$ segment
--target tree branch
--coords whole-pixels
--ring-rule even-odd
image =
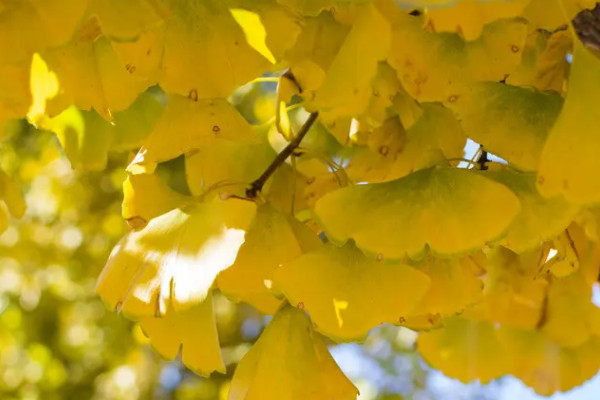
[[[285,161],[294,151],[300,144],[318,117],[318,112],[312,112],[308,118],[292,141],[280,152],[259,178],[252,182],[246,192],[246,196],[251,199],[255,198],[262,189],[266,182],[271,176]]]

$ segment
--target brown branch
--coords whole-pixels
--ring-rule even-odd
[[[255,198],[262,189],[264,185],[271,176],[285,161],[294,151],[300,144],[318,117],[318,112],[312,112],[298,133],[294,138],[276,157],[259,178],[252,182],[246,191],[246,196],[251,199]]]

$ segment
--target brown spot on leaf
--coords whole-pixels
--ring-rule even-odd
[[[139,216],[136,216],[125,220],[130,228],[134,230],[138,230],[144,228],[147,224],[148,222],[143,218]]]
[[[220,132],[220,127],[218,125],[214,125],[212,128],[212,130],[215,134],[216,133]]]
[[[379,146],[378,152],[385,157],[386,156],[388,155],[389,151],[389,147],[384,145],[380,147]]]
[[[191,89],[189,93],[188,94],[188,98],[193,101],[197,102],[198,100],[198,93],[196,89]]]
[[[520,49],[518,46],[514,45],[511,46],[511,50],[513,53],[517,53],[521,50]]]
[[[303,302],[299,302],[297,305],[297,308],[301,310],[305,309],[304,308],[304,304]]]

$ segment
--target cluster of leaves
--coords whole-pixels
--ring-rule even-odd
[[[122,214],[132,228],[114,249],[96,286],[106,305],[139,323],[157,352],[171,360],[181,351],[183,363],[202,376],[225,369],[214,317],[213,296],[217,290],[233,300],[247,303],[274,318],[236,368],[228,399],[355,399],[357,390],[332,360],[321,334],[339,342],[359,340],[380,323],[388,323],[419,330],[418,351],[432,366],[463,381],[488,381],[511,373],[543,395],[572,388],[593,376],[600,367],[600,311],[591,301],[600,263],[598,152],[600,61],[574,37],[570,19],[594,1],[572,0],[401,0],[163,0],[70,0],[27,0],[0,5],[0,121],[26,117],[34,125],[56,133],[74,167],[103,170],[110,151],[135,151],[127,168]],[[241,115],[249,82],[278,82],[272,118],[249,120]],[[14,216],[24,213],[17,189],[5,175],[0,175],[0,197]],[[485,159],[461,160],[467,137],[507,162],[486,164]],[[178,185],[167,185],[159,171],[179,161],[185,173]]]

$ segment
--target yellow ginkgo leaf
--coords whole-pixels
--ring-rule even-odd
[[[460,254],[479,247],[500,237],[520,210],[519,199],[504,186],[468,170],[448,168],[432,168],[419,171],[398,180],[375,184],[351,186],[327,194],[316,203],[315,212],[329,238],[341,243],[351,238],[355,240],[358,247],[372,254],[381,254],[385,258],[399,258],[420,255],[427,245],[437,254]]]
[[[83,110],[94,109],[107,120],[112,120],[112,112],[123,110],[130,106],[140,93],[150,86],[155,83],[139,76],[122,62],[112,47],[111,42],[102,35],[96,18],[91,18],[81,24],[73,39],[63,46],[47,50],[41,53],[42,58],[46,61],[50,70],[54,71],[58,79],[60,89],[58,95],[47,102],[47,108],[52,116],[72,104]]]
[[[429,287],[429,280],[426,275],[407,265],[390,263],[368,258],[351,242],[340,248],[329,244],[284,264],[276,270],[276,284],[292,304],[299,305],[310,314],[312,320],[319,331],[331,338],[342,341],[362,338],[373,328],[383,323],[396,323],[401,316],[411,313]]]
[[[480,37],[473,42],[466,42],[457,35],[447,33],[439,34],[427,32],[421,28],[422,21],[416,17],[404,16],[393,28],[390,57],[388,61],[396,70],[399,78],[407,92],[414,98],[420,101],[452,101],[458,92],[464,91],[464,86],[480,81],[499,81],[505,78],[519,65],[527,34],[527,27],[524,21],[511,19],[501,20],[486,25]]]
[[[576,348],[565,348],[549,340],[541,330],[525,330],[507,327],[502,327],[496,333],[504,351],[510,354],[512,359],[512,366],[509,372],[543,396],[548,396],[558,391],[567,391],[582,384],[596,375],[600,365],[600,337],[594,336]]]
[[[586,9],[593,9],[596,4],[596,0],[530,0],[529,4],[523,10],[522,16],[527,19],[531,26],[532,30],[542,29],[551,32],[555,31],[565,25],[569,24],[572,19],[580,12]]]
[[[549,339],[562,346],[573,348],[580,346],[592,336],[598,333],[596,329],[600,326],[600,309],[592,301],[592,285],[586,281],[584,274],[579,271],[564,278],[555,280],[551,283],[548,293],[547,304],[542,329]]]
[[[352,5],[359,5],[367,2],[370,0],[276,0],[281,4],[285,5],[294,9],[301,14],[309,16],[317,16],[322,10],[334,10]]]
[[[385,59],[389,51],[391,33],[389,23],[374,6],[368,5],[362,8],[358,18],[354,23],[343,44],[327,70],[324,81],[314,94],[309,96],[310,105],[320,109],[329,110],[342,107],[344,111],[336,110],[336,116],[342,116],[360,113],[367,107],[371,92],[370,82],[377,72],[378,62]]]
[[[166,107],[154,129],[145,142],[148,158],[158,162],[168,160],[202,147],[216,139],[239,140],[249,142],[255,141],[256,139],[248,123],[228,101],[222,98],[210,99],[187,98],[179,95],[170,95]]]
[[[302,92],[311,91],[320,87],[325,78],[326,72],[332,64],[339,50],[342,46],[349,32],[349,28],[335,20],[330,13],[321,13],[318,17],[306,19],[302,30],[295,44],[287,53],[287,58],[290,64],[291,70]]]
[[[550,32],[537,30],[529,34],[523,53],[522,63],[507,77],[506,83],[515,86],[532,87],[542,91],[552,91],[558,93],[563,93],[565,85],[565,80],[568,74],[569,64],[567,60],[567,56],[572,49],[572,36],[570,32],[566,30],[558,30]],[[550,2],[544,1],[545,5]]]
[[[0,123],[10,119],[23,118],[25,117],[32,103],[32,97],[30,89],[30,70],[31,60],[16,64],[0,64]]]
[[[505,159],[516,166],[526,170],[533,171],[537,169],[543,145],[559,114],[562,104],[562,99],[558,94],[546,93],[531,89],[490,82],[472,85],[468,89],[454,97],[452,102],[447,102],[447,106],[455,112],[460,121],[466,135],[494,154]]]
[[[521,14],[524,8],[531,0],[458,0],[444,6],[427,8],[425,24],[427,28],[437,32],[448,32],[457,33],[469,41],[477,39],[480,35],[485,25],[491,22],[504,18],[508,18],[515,17]],[[429,4],[431,2],[421,1],[419,3]]]
[[[54,97],[58,94],[59,86],[58,80],[55,73],[49,70],[47,65],[38,53],[34,53],[32,59],[30,77],[30,89],[32,97],[32,101],[27,114],[28,121],[35,124],[44,117],[46,105],[46,101]]]
[[[443,317],[460,313],[468,307],[480,301],[483,294],[483,286],[477,275],[481,266],[476,265],[475,260],[470,256],[446,259],[427,256],[422,261],[414,263],[414,267],[429,277],[431,283],[429,288],[422,299],[411,313],[402,315],[396,323],[413,329],[430,329],[436,327]]]
[[[440,105],[431,103],[423,103],[420,107],[421,112],[417,121],[412,123],[409,129],[404,128],[399,117],[395,116],[384,121],[382,125],[368,134],[367,142],[369,149],[356,149],[347,166],[346,170],[350,178],[358,182],[383,182],[401,178],[415,171],[433,166],[449,159],[461,158],[464,153],[466,138],[459,123],[450,110]]]
[[[222,140],[212,140],[199,146],[197,150],[187,154],[185,160],[186,179],[190,190],[193,195],[200,195],[209,189],[244,196],[246,186],[261,175],[277,155],[263,136],[259,142],[251,143],[244,141]]]
[[[538,277],[540,256],[546,255],[541,250],[519,255],[499,245],[488,254],[489,264],[487,273],[484,279],[484,297],[481,302],[476,305],[474,310],[469,310],[469,315],[474,315],[487,320],[509,326],[519,327],[525,329],[535,329],[542,319],[545,303],[548,281],[542,277]]]
[[[575,41],[573,59],[565,102],[558,118],[550,133],[543,149],[539,166],[538,181],[538,189],[542,195],[548,197],[560,194],[566,197],[569,201],[577,203],[592,203],[600,201],[600,182],[596,177],[600,167],[600,158],[596,156],[600,150],[600,139],[597,134],[600,124],[600,114],[596,112],[594,104],[600,103],[600,93],[588,89],[600,85],[600,60],[583,46],[579,41]]]
[[[60,45],[69,40],[85,11],[89,0],[24,0],[20,1],[3,2],[0,8],[0,64],[19,62],[29,60],[32,53],[41,51],[47,48]]]
[[[167,11],[164,5],[159,2],[144,0],[130,0],[125,2],[118,0],[88,0],[90,4],[88,12],[97,15],[102,32],[108,37],[122,42],[131,41],[137,38],[144,32],[162,24],[167,15]]]
[[[536,173],[520,173],[498,164],[489,168],[483,175],[505,185],[515,193],[521,203],[521,210],[509,226],[507,233],[500,243],[506,247],[518,253],[537,248],[545,241],[553,238],[568,227],[581,208],[568,202],[561,196],[547,198],[541,197],[536,188]]]
[[[230,267],[219,274],[217,284],[220,290],[229,297],[249,304],[266,314],[274,314],[281,304],[281,300],[275,297],[280,287],[275,286],[274,275],[276,268],[282,264],[298,257],[304,253],[315,249],[321,243],[319,238],[307,227],[295,219],[282,213],[269,204],[265,204],[258,207],[256,216],[248,230],[244,244],[240,247],[235,263]]]
[[[421,332],[417,342],[417,348],[422,357],[432,366],[450,377],[465,383],[478,379],[481,383],[486,383],[503,375],[511,372],[511,361],[510,356],[502,346],[496,335],[496,329],[493,324],[482,321],[472,321],[461,316],[445,318],[443,328],[426,332]]]
[[[229,400],[339,400],[348,400],[356,398],[358,391],[341,371],[329,353],[326,346],[317,333],[313,331],[310,320],[304,312],[286,304],[275,315],[258,340],[238,364],[229,389]]]
[[[371,95],[367,108],[361,117],[361,121],[374,128],[380,126],[388,117],[389,112],[388,108],[395,103],[398,93],[404,91],[394,69],[387,62],[380,62],[377,67],[377,71],[371,82]],[[405,125],[403,120],[403,126],[408,129],[410,125]],[[340,142],[345,145],[345,140]]]
[[[147,222],[154,218],[164,214],[187,203],[191,202],[189,198],[176,192],[170,188],[155,174],[138,174],[136,175],[129,175],[123,184],[123,192],[122,215],[134,229],[140,228],[146,226]]]
[[[169,360],[173,360],[181,350],[182,361],[185,366],[197,374],[203,376],[209,376],[214,370],[225,374],[225,366],[221,354],[213,307],[212,294],[208,294],[205,300],[187,310],[176,312],[169,308],[163,317],[145,317],[140,320],[141,328],[148,337],[153,348],[162,356]]]
[[[182,2],[178,0],[168,0],[169,17],[164,24],[164,47],[162,63],[162,74],[159,82],[165,91],[199,99],[226,97],[237,87],[262,74],[272,64],[249,44],[243,29],[230,13],[230,1],[204,1]]]
[[[201,302],[206,298],[218,273],[233,264],[239,248],[244,242],[245,233],[255,213],[255,203],[247,201],[234,199],[224,200],[216,199],[208,202],[199,203],[184,210],[176,209],[151,220],[143,230],[129,232],[113,250],[97,284],[97,291],[108,306],[130,316],[159,316],[165,314],[169,306],[175,311],[183,310]]]

